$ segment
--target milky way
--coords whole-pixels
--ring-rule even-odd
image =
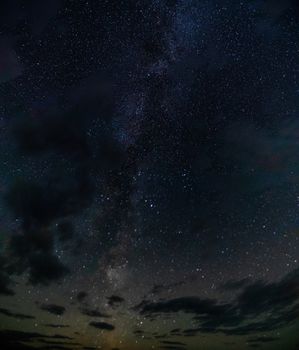
[[[240,1],[217,0],[85,1],[78,0],[20,1],[0,2],[0,208],[1,212],[0,291],[0,349],[100,349],[109,350],[158,349],[187,350],[246,349],[251,348],[296,350],[299,345],[299,161],[299,7],[296,1],[270,0]]]

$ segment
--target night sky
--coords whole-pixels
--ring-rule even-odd
[[[155,349],[186,350],[299,349],[299,3],[295,0],[39,0],[1,0],[0,8],[0,348],[22,350],[38,349],[87,350],[146,350]]]

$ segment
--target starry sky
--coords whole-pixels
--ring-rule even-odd
[[[9,0],[0,1],[0,349],[123,350],[155,349],[186,350],[298,349],[299,339],[299,3],[294,0]]]

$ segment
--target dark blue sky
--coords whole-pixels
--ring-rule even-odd
[[[206,349],[298,349],[299,275],[298,268],[299,226],[298,214],[299,200],[299,7],[296,1],[268,0],[244,1],[193,0],[111,1],[16,1],[0,2],[0,210],[1,214],[0,279],[0,342],[7,349]]]

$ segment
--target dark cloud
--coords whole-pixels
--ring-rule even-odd
[[[58,280],[64,277],[69,273],[69,269],[64,265],[61,262],[56,256],[49,254],[34,254],[28,258],[29,263],[30,279],[33,285],[38,283],[47,285],[52,281]]]
[[[57,315],[63,315],[66,310],[65,307],[53,304],[42,304],[40,307],[42,310],[47,311],[50,313]]]
[[[52,151],[57,151],[66,153],[71,156],[83,157],[88,156],[89,151],[86,134],[85,132],[87,120],[83,120],[80,114],[77,111],[68,113],[70,114],[55,116],[44,116],[44,118],[33,118],[20,121],[18,125],[15,128],[15,134],[21,150],[26,153],[40,153]]]
[[[130,177],[125,175],[120,175],[119,169],[125,158],[124,154],[117,141],[112,135],[110,98],[103,98],[98,82],[93,88],[91,84],[86,88],[75,92],[73,97],[69,97],[69,107],[62,111],[50,110],[37,112],[38,116],[30,112],[24,117],[19,118],[14,124],[12,128],[22,156],[38,163],[40,159],[49,160],[51,165],[46,173],[38,180],[19,179],[13,182],[5,197],[9,209],[20,224],[20,229],[18,233],[13,235],[9,245],[9,252],[12,256],[10,269],[11,273],[18,273],[29,272],[29,281],[34,284],[48,284],[55,281],[60,280],[70,272],[62,260],[58,260],[54,252],[54,243],[58,239],[61,243],[71,240],[70,245],[75,234],[73,221],[75,216],[81,215],[83,211],[91,205],[96,191],[96,184],[107,183],[107,189],[112,186],[111,190],[117,198],[113,199],[114,195],[109,193],[111,200],[101,211],[98,222],[101,231],[109,226],[111,222],[118,222],[110,211],[127,211],[126,203],[119,195],[128,197],[131,192],[127,186],[132,181]],[[90,134],[95,124],[94,136]],[[118,205],[123,202],[123,206],[120,210]],[[109,216],[105,216],[105,212],[109,212]]]
[[[148,293],[153,294],[159,294],[165,292],[169,292],[185,284],[185,282],[184,281],[180,281],[178,282],[166,284],[160,284],[154,285],[150,292]]]
[[[95,328],[103,330],[111,331],[115,329],[115,327],[111,324],[104,322],[90,322],[89,325]]]
[[[108,305],[112,307],[118,306],[125,301],[125,299],[121,297],[116,295],[111,295],[113,296],[107,297],[108,301]]]
[[[152,314],[167,313],[182,312],[196,314],[201,314],[220,315],[224,313],[231,306],[227,305],[219,305],[216,301],[209,299],[201,299],[197,297],[185,297],[181,298],[173,299],[172,300],[146,304],[141,310],[141,314]]]
[[[56,341],[45,339],[39,339],[38,342],[45,344],[46,344],[50,345],[54,347],[54,345],[57,346],[55,345],[62,346],[77,346],[81,345],[80,343],[72,342],[68,342]]]
[[[46,284],[61,278],[66,275],[69,271],[57,257],[53,253],[54,236],[49,227],[52,221],[76,211],[76,204],[81,207],[86,198],[87,192],[83,176],[78,174],[73,180],[61,183],[57,182],[48,183],[46,188],[33,184],[22,182],[16,183],[11,189],[7,195],[7,201],[17,217],[21,219],[23,232],[15,235],[11,238],[10,248],[12,255],[18,259],[15,265],[16,271],[22,272],[28,267],[30,274],[30,281],[33,283],[41,283]]]
[[[94,166],[100,165],[104,167],[106,158],[109,163],[113,163],[114,159],[110,151],[113,147],[118,148],[118,143],[112,138],[109,122],[111,121],[113,108],[111,99],[101,87],[102,82],[98,80],[94,82],[85,82],[77,88],[72,97],[68,97],[68,108],[57,111],[52,109],[39,111],[38,116],[29,114],[25,117],[20,119],[14,124],[13,131],[21,152],[28,155],[39,155],[46,156],[51,153],[65,156],[65,161],[70,160],[73,167],[81,166],[86,170],[92,170]],[[98,138],[94,138],[90,133],[90,128],[97,123],[102,126],[94,131]]]
[[[190,337],[195,336],[199,331],[200,333],[200,329],[198,328],[190,328],[192,329],[187,329],[183,330],[183,335],[186,336]]]
[[[248,342],[253,343],[264,343],[276,341],[280,339],[281,338],[276,337],[266,336],[261,336],[263,337],[258,337],[249,339]]]
[[[187,344],[181,342],[173,341],[160,341],[161,344],[171,345],[182,346],[186,346]]]
[[[73,224],[69,221],[63,221],[57,225],[58,236],[61,241],[63,242],[71,239],[74,235],[74,229]]]
[[[87,292],[83,291],[82,291],[78,293],[76,297],[78,301],[79,302],[81,303],[82,302],[87,298],[88,294]]]
[[[1,346],[5,349],[23,350],[28,349],[35,349],[35,347],[23,344],[25,341],[25,343],[37,340],[38,339],[56,339],[73,340],[70,337],[61,335],[45,335],[40,333],[34,332],[22,332],[24,331],[9,330],[5,329],[0,331],[0,340]]]
[[[16,293],[11,289],[10,285],[11,287],[12,282],[9,275],[8,264],[7,260],[0,256],[0,295],[12,296]]]
[[[238,281],[232,280],[230,280],[226,282],[220,286],[220,289],[226,291],[236,291],[243,288],[246,285],[250,283],[250,280],[246,278],[243,279]]]
[[[83,315],[84,315],[92,317],[93,317],[110,318],[111,316],[104,313],[98,310],[94,309],[83,308],[81,309],[80,310]]]
[[[8,205],[17,218],[22,219],[22,226],[25,231],[39,229],[50,224],[53,220],[61,218],[74,213],[83,208],[90,197],[91,191],[88,180],[83,172],[78,170],[71,179],[63,178],[54,178],[50,180],[44,185],[21,181],[15,183],[7,194],[6,198]]]
[[[140,313],[148,317],[153,317],[164,314],[184,312],[193,315],[193,319],[199,323],[199,327],[192,329],[183,330],[184,335],[193,336],[200,332],[203,333],[214,333],[221,332],[228,335],[242,335],[251,334],[259,332],[267,332],[282,328],[298,320],[299,302],[298,294],[299,288],[299,270],[294,270],[279,281],[270,283],[256,282],[245,286],[235,300],[230,303],[222,304],[215,300],[207,299],[203,299],[196,297],[186,297],[157,302],[156,303],[144,302],[139,305]]]
[[[70,348],[61,345],[57,345],[51,344],[53,345],[40,346],[39,348],[43,350],[66,350]]]
[[[2,314],[11,317],[23,320],[26,319],[35,319],[35,316],[23,314],[21,313],[16,313],[4,308],[0,308],[0,314]]]
[[[46,338],[61,339],[67,339],[71,340],[74,339],[68,336],[57,334],[53,335],[44,337]]]
[[[15,292],[9,287],[11,283],[10,278],[2,272],[0,272],[0,294],[2,295],[11,296],[15,294]]]
[[[57,324],[44,324],[45,327],[54,328],[67,328],[71,327],[69,325]]]
[[[238,306],[240,307],[242,313],[252,316],[273,310],[282,311],[287,307],[292,305],[298,301],[299,279],[299,269],[296,269],[281,280],[282,281],[271,283],[257,282],[246,287],[237,299]]]
[[[164,286],[160,284],[158,285],[154,285],[150,292],[150,294],[157,294],[161,293],[164,289]]]
[[[156,334],[153,336],[157,339],[163,339],[168,338],[168,334],[166,333],[162,334]]]

